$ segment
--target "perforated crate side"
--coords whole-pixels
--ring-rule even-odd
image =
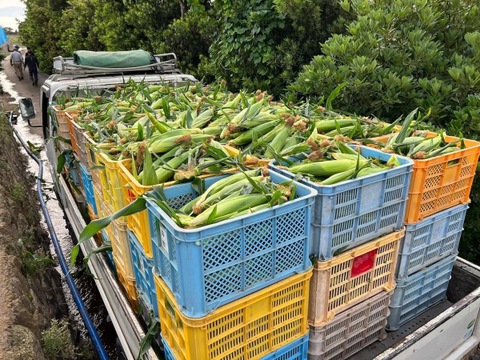
[[[480,142],[463,138],[464,149],[427,159],[415,159],[413,169],[412,180],[410,184],[407,205],[405,215],[405,224],[414,224],[433,214],[456,205],[468,203],[473,182],[480,153]],[[445,136],[445,141],[448,143],[459,141],[459,137],[449,136]],[[389,136],[383,136],[374,138],[375,141],[384,143],[388,140]],[[429,132],[427,138],[435,137],[437,133]]]
[[[77,116],[80,111],[76,111],[72,112],[65,112],[65,116],[70,137],[72,149],[77,155],[78,153],[78,142],[75,131],[74,130],[74,124],[76,120]]]
[[[77,154],[79,158],[79,160],[84,166],[88,168],[89,167],[88,156],[88,142],[84,135],[85,131],[86,130],[82,128],[75,122],[73,122],[73,126],[75,134],[77,145]]]
[[[402,280],[398,280],[397,286],[392,297],[390,308],[390,316],[388,317],[387,330],[393,331],[397,329],[402,325],[428,309],[437,303],[446,299],[446,293],[451,276],[451,274],[456,257],[456,255],[452,255]]]
[[[400,165],[375,174],[345,181],[332,185],[323,185],[309,181],[306,177],[300,181],[304,184],[318,191],[312,213],[312,232],[310,248],[311,254],[323,260],[331,259],[336,251],[357,246],[401,228],[403,224],[408,191],[413,164],[413,160],[398,155]],[[350,145],[359,149],[362,155],[369,158],[379,159],[386,162],[390,159],[392,155],[364,146]],[[298,176],[277,166],[273,161],[269,166],[290,178],[297,178]]]
[[[114,253],[113,255],[117,277],[125,293],[130,304],[135,312],[139,308],[138,297],[136,286],[134,277],[133,279],[126,275],[125,269],[123,268],[121,264],[116,257]]]
[[[307,359],[308,349],[308,341],[309,337],[308,332],[306,335],[299,339],[292,341],[291,343],[284,346],[278,350],[266,356],[261,358],[261,360],[303,360]]]
[[[154,277],[157,292],[159,315],[163,337],[177,360],[237,359],[259,359],[303,337],[308,333],[307,314],[307,308],[309,292],[308,287],[311,271],[307,272],[289,277],[270,286],[219,308],[208,315],[198,319],[187,317],[181,310],[174,296],[165,283],[156,273]]]
[[[296,198],[284,204],[251,214],[194,229],[183,229],[178,226],[152,201],[147,199],[147,207],[154,251],[155,269],[171,289],[185,314],[191,317],[202,317],[222,305],[259,290],[287,277],[311,268],[308,252],[308,243],[310,232],[310,212],[315,190],[296,183]],[[164,189],[165,196],[170,204],[183,204],[197,196],[191,183],[172,186]],[[273,182],[280,183],[288,179],[271,170],[270,175]],[[204,179],[207,187],[221,178]]]
[[[468,204],[463,204],[442,211],[436,214],[430,216],[415,224],[406,224],[406,230],[405,237],[401,242],[396,275],[396,279],[403,279],[425,267],[430,265],[447,256],[457,253],[465,219],[468,208]]]
[[[134,281],[135,279],[130,242],[128,237],[127,228],[126,224],[121,222],[118,220],[114,220],[106,229],[110,242],[112,246],[112,251],[114,255],[116,263],[120,263],[120,265],[125,274],[125,276]]]
[[[346,359],[375,341],[384,339],[386,335],[385,328],[389,311],[389,305],[392,292],[382,292],[368,299],[363,301],[349,309],[342,312],[330,322],[322,326],[310,326],[310,334],[309,341],[308,358],[312,360]]]
[[[395,232],[345,252],[327,261],[319,261],[314,264],[313,273],[311,282],[309,310],[309,325],[321,326],[332,320],[342,311],[374,295],[383,291],[389,292],[395,288],[394,274],[398,255],[399,243],[405,232],[403,228],[401,231]]]
[[[156,292],[154,279],[153,276],[153,270],[154,264],[153,259],[148,258],[145,254],[141,245],[132,232],[128,229],[128,235],[130,243],[131,252],[137,290],[139,296],[147,306],[149,310],[152,310],[155,316],[158,317],[158,309]]]
[[[96,204],[93,187],[92,178],[86,167],[81,163],[79,164],[83,183],[86,196],[87,202],[92,208],[94,212],[94,213],[97,217],[98,215]]]
[[[102,152],[96,153],[97,166],[102,168],[99,173],[101,185],[104,201],[108,203],[113,208],[115,212],[118,211],[124,207],[123,194],[123,189],[120,180],[120,170],[119,163],[130,162],[132,160],[125,160],[117,161],[109,158],[109,156]]]
[[[53,117],[54,123],[56,126],[58,131],[58,135],[67,140],[70,140],[70,135],[67,121],[67,115],[65,111],[63,111],[59,105],[51,106],[52,110],[51,115]],[[72,149],[71,144],[62,141],[62,145],[67,149]]]

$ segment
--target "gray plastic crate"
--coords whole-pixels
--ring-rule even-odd
[[[457,253],[464,222],[468,208],[468,204],[461,204],[428,217],[421,221],[415,224],[406,225],[405,230],[405,237],[400,244],[399,258],[397,264],[396,279],[404,279],[408,276],[434,263],[447,256]]]
[[[384,339],[386,335],[385,328],[389,311],[389,304],[391,296],[393,292],[382,292],[339,314],[335,317],[333,321],[322,326],[310,326],[308,358],[310,360],[346,359],[361,350],[375,341]]]
[[[394,331],[404,324],[431,307],[437,303],[446,299],[446,294],[456,256],[456,254],[443,259],[432,265],[412,275],[405,279],[397,281],[397,286],[392,297],[390,307],[390,313],[387,324],[387,330]]]

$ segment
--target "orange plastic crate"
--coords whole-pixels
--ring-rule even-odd
[[[319,261],[315,263],[311,283],[308,321],[310,325],[321,326],[334,319],[335,315],[348,308],[380,292],[385,291],[389,292],[395,288],[394,276],[398,254],[400,241],[406,232],[402,229],[347,251],[327,261]]]
[[[468,203],[471,189],[480,153],[480,142],[464,139],[465,149],[424,160],[414,159],[414,163],[407,204],[405,218],[405,223],[410,224],[416,223],[431,215],[456,205]],[[386,143],[390,136],[374,137],[375,141]],[[445,141],[449,143],[459,139],[457,137],[449,136],[445,136]],[[428,131],[427,138],[435,137],[438,134]]]
[[[61,106],[57,105],[51,107],[54,111],[54,116],[57,122],[59,135],[64,138],[70,140],[70,134],[68,126],[68,119],[67,114],[63,109],[62,111]],[[71,149],[71,145],[66,143],[63,143],[64,147],[68,149]]]
[[[72,149],[77,155],[78,153],[78,142],[76,134],[74,128],[74,124],[76,120],[77,115],[81,112],[77,110],[76,111],[66,112],[64,112],[70,137]]]
[[[162,335],[177,360],[185,360],[190,359],[203,360],[226,359],[230,360],[251,359],[259,359],[303,336],[308,332],[307,311],[309,292],[309,283],[312,272],[310,270],[301,274],[293,276],[252,294],[221,307],[204,317],[195,319],[184,316],[180,310],[174,296],[160,277],[155,275],[155,279]]]

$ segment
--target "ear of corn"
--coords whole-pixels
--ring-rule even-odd
[[[342,172],[337,173],[328,177],[328,178],[324,180],[319,184],[326,185],[332,185],[349,179],[353,177],[356,171],[355,167],[353,167],[349,169]]]
[[[356,161],[348,159],[343,159],[339,160],[336,160],[317,162],[295,165],[288,169],[293,173],[306,173],[311,174],[318,177],[327,177],[335,174],[339,172],[342,172],[355,167]]]

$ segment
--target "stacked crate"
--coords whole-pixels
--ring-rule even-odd
[[[414,159],[412,180],[409,189],[409,196],[405,216],[406,235],[401,245],[396,273],[397,287],[391,300],[387,329],[393,331],[437,303],[445,299],[447,289],[458,248],[469,201],[470,192],[480,152],[480,143],[470,140],[463,140],[466,148],[428,159]],[[455,137],[445,136],[447,143],[459,140]],[[429,133],[427,137],[435,137],[436,133]],[[376,139],[384,142],[387,137]]]
[[[413,163],[410,159],[399,157],[400,166],[364,177],[344,181],[334,185],[322,185],[304,179],[300,182],[317,190],[312,217],[311,255],[315,260],[310,290],[309,315],[310,336],[308,353],[310,359],[343,359],[359,351],[368,345],[384,337],[391,294],[395,286],[394,276],[400,241],[404,235],[403,222],[409,184]],[[366,147],[358,147],[364,157],[374,158],[387,162],[392,155]],[[295,178],[294,174],[277,167],[276,163],[272,162],[269,167],[277,169],[290,178]]]
[[[309,284],[312,274],[308,247],[309,243],[311,211],[315,190],[297,183],[296,199],[264,211],[194,229],[182,229],[149,198],[147,202],[154,266],[154,278],[159,316],[162,332],[162,340],[166,345],[166,357],[173,359],[221,359],[225,358],[272,359],[305,359],[308,340],[308,329],[307,314],[309,295]],[[185,183],[164,188],[165,198],[172,208],[178,209],[198,195],[191,183]],[[283,176],[271,170],[270,175],[273,182],[280,183],[288,180]],[[223,177],[212,177],[204,180],[207,188]]]
[[[79,168],[90,220],[109,216],[120,209],[117,195],[122,193],[117,176],[118,162],[109,158],[106,154],[111,147],[111,144],[96,144],[88,134],[77,125],[75,116],[65,112],[69,131],[68,136],[72,143],[72,150]],[[137,308],[138,304],[137,293],[135,286],[135,279],[126,222],[121,218],[114,221],[99,234],[97,243],[112,246],[112,252],[106,252],[107,260],[112,266],[133,307]]]

